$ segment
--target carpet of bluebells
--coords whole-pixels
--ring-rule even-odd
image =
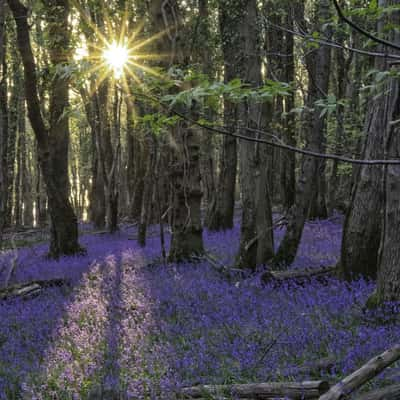
[[[95,399],[113,392],[120,392],[128,399],[174,399],[179,387],[204,383],[234,383],[313,379],[318,378],[300,368],[322,358],[334,355],[338,364],[322,374],[328,381],[336,381],[396,342],[400,336],[400,325],[379,312],[366,312],[362,305],[374,289],[374,284],[362,280],[349,284],[332,278],[328,284],[315,281],[305,285],[262,286],[259,273],[240,279],[228,279],[205,262],[176,265],[159,265],[153,261],[160,258],[160,244],[155,229],[144,249],[140,248],[135,239],[135,227],[127,227],[113,235],[83,235],[80,240],[87,250],[86,256],[64,258],[58,261],[45,259],[46,244],[38,244],[0,255],[0,268],[16,261],[15,283],[46,278],[68,278],[72,285],[45,289],[39,296],[29,300],[14,299],[0,302],[0,399]],[[335,264],[340,248],[342,219],[338,216],[330,220],[309,222],[305,229],[301,246],[293,268],[314,267]],[[239,226],[222,234],[204,231],[206,248],[225,264],[232,264],[239,244]],[[400,381],[400,364],[395,365],[372,382],[369,387]],[[275,231],[276,246],[283,235],[284,227]]]

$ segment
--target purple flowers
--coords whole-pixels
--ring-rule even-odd
[[[149,262],[160,255],[158,238],[149,238],[147,247],[142,250],[130,238],[134,232],[131,228],[114,235],[83,236],[82,242],[89,251],[85,257],[65,258],[57,262],[44,260],[45,245],[18,251],[17,281],[24,281],[39,278],[68,277],[74,281],[73,288],[49,288],[37,298],[27,301],[16,300],[0,302],[0,399],[15,398],[19,393],[33,399],[47,399],[98,398],[99,393],[122,393],[128,399],[172,399],[178,387],[200,383],[225,383],[310,378],[309,373],[299,371],[300,366],[328,355],[334,355],[338,361],[335,367],[324,373],[334,380],[354,369],[369,358],[395,343],[400,335],[400,327],[391,320],[383,325],[376,322],[378,316],[364,311],[363,304],[374,288],[374,283],[359,281],[350,285],[333,279],[328,286],[315,282],[303,287],[263,287],[256,276],[237,282],[229,282],[206,263],[159,266],[147,266]],[[341,221],[316,221],[308,225],[294,267],[329,265],[337,259],[340,246]],[[213,234],[205,232],[205,244],[225,263],[232,262],[238,246],[239,232],[237,227],[230,232]],[[394,366],[380,378],[380,382],[399,381],[399,366]],[[8,255],[3,255],[1,261],[6,262]],[[282,232],[276,231],[278,241]]]

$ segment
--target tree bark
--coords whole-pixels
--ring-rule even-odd
[[[383,184],[384,189],[383,206],[383,222],[378,261],[377,303],[396,301],[400,301],[400,270],[399,266],[400,252],[400,167],[392,164],[384,167]],[[400,158],[400,130],[397,122],[400,118],[400,91],[398,78],[393,78],[390,83],[389,90],[389,94],[385,96],[385,110],[387,110],[387,123],[384,135],[385,158]],[[400,13],[397,12],[393,14],[396,16],[395,23],[399,23],[400,17]],[[395,39],[396,43],[400,44],[400,35],[396,32]],[[400,1],[396,0],[394,4],[399,5]]]
[[[227,230],[233,228],[234,220],[235,192],[237,175],[237,141],[235,137],[224,136],[222,142],[222,153],[220,157],[218,181],[217,184],[216,195],[210,207],[210,214],[207,220],[207,227],[213,231]],[[240,5],[235,6],[228,0],[220,0],[218,3],[219,19],[219,26],[224,63],[224,78],[225,84],[238,76],[237,66],[239,61],[237,50],[240,44],[240,37],[237,31],[239,24],[240,16],[238,12]],[[237,110],[237,106],[225,98],[224,101],[224,124],[233,130],[238,117]],[[237,8],[232,9],[233,5]]]
[[[46,128],[41,112],[38,94],[36,66],[30,43],[30,37],[29,26],[27,21],[28,11],[18,0],[9,0],[8,3],[12,11],[17,27],[17,41],[24,68],[25,93],[28,106],[28,115],[38,143],[38,152],[39,160],[46,186],[51,219],[51,237],[49,255],[56,258],[62,255],[68,255],[83,252],[78,242],[78,231],[77,220],[69,200],[68,157],[69,132],[68,119],[64,113],[68,103],[68,95],[69,81],[57,73],[52,81],[50,96],[50,114],[49,129]],[[66,0],[58,0],[49,5],[52,9],[52,16],[49,20],[49,37],[51,41],[50,52],[50,58],[53,65],[64,64],[69,60],[69,37],[68,22],[69,8]]]
[[[365,394],[359,396],[354,400],[398,400],[400,397],[400,384],[396,384],[398,385],[393,385],[378,389],[368,392]]]
[[[343,233],[340,263],[341,275],[348,280],[362,276],[375,279],[377,275],[378,254],[382,231],[382,217],[383,195],[382,176],[383,168],[378,166],[360,166],[356,173],[354,186],[352,192],[350,206],[345,219]],[[377,97],[373,94],[369,102],[365,125],[365,134],[362,155],[363,159],[376,159],[384,157],[384,133],[391,118],[388,114],[388,107],[394,107],[386,102],[387,95]],[[382,71],[388,69],[385,60],[376,59],[375,68]],[[384,34],[385,18],[378,23],[378,32]],[[384,93],[389,89],[387,83],[380,89]],[[391,1],[381,0],[380,5],[384,6]],[[391,92],[390,98],[395,101]]]
[[[296,200],[294,206],[289,210],[287,230],[274,259],[274,263],[276,267],[281,268],[286,266],[293,262],[300,242],[305,222],[308,215],[310,203],[314,198],[316,191],[316,186],[317,172],[321,163],[314,158],[306,156],[302,159],[301,172],[296,187]],[[309,84],[304,123],[304,129],[307,141],[306,147],[310,150],[321,152],[323,140],[323,134],[325,127],[325,118],[320,115],[321,111],[316,107],[314,107],[314,102],[319,99],[325,97],[328,91],[330,68],[330,47],[321,45],[319,48],[308,54],[307,59],[307,67],[309,75]],[[315,25],[320,25],[322,21],[327,21],[331,16],[329,0],[323,0],[318,3],[315,15]]]
[[[302,382],[290,382],[268,383],[243,384],[229,385],[207,385],[183,388],[181,392],[184,399],[205,398],[209,396],[232,396],[235,398],[245,398],[249,399],[253,398],[266,399],[280,398],[283,397],[295,400],[305,399],[316,399],[329,389],[329,383],[324,381],[306,381]]]
[[[6,59],[6,35],[5,16],[6,8],[5,10],[6,0],[0,0],[0,247],[2,243],[2,234],[5,224],[7,208],[8,191],[7,172],[7,165],[6,161],[8,137],[8,122],[7,89],[7,71],[5,57]]]
[[[206,211],[204,219],[204,224],[208,227],[211,223],[214,205],[216,201],[216,193],[217,195],[216,184],[215,155],[215,142],[212,135],[208,131],[204,129],[202,133],[201,142],[201,157],[200,162],[202,186],[204,194],[203,199],[206,204]],[[210,80],[214,78],[213,55],[210,13],[208,0],[199,0],[198,28],[196,34],[196,46],[198,50],[196,60],[202,67],[202,71]],[[214,117],[212,110],[207,110],[206,120],[213,121]]]
[[[169,142],[173,144],[170,148],[172,157],[170,179],[172,187],[172,230],[171,245],[168,259],[172,262],[178,262],[189,259],[195,255],[201,254],[204,250],[203,245],[201,211],[201,200],[202,196],[200,170],[200,141],[201,135],[198,128],[191,126],[185,121],[180,121],[170,130],[171,136]],[[162,0],[151,1],[150,10],[154,33],[158,33],[162,29],[169,28],[169,35],[163,35],[158,42],[160,53],[166,53],[171,55],[169,63],[164,62],[160,66],[167,68],[174,64],[184,69],[188,64],[189,56],[186,52],[182,30],[183,30],[182,20],[180,14],[178,4],[175,0],[170,0],[166,5]],[[198,118],[197,105],[193,103],[192,107],[181,107],[179,111],[185,114],[190,114],[194,119]]]
[[[373,358],[359,369],[339,382],[326,393],[319,398],[319,400],[338,400],[346,397],[365,383],[377,375],[384,369],[395,362],[400,358],[400,345],[396,345],[391,349],[386,351],[380,355]]]

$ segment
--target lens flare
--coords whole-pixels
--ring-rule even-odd
[[[129,58],[129,52],[128,48],[114,41],[103,51],[103,57],[105,62],[108,66],[113,72],[116,78],[120,78],[122,75],[125,67],[128,62]]]

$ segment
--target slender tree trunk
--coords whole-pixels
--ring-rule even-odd
[[[216,194],[210,206],[209,216],[207,220],[207,227],[211,230],[217,231],[229,229],[233,228],[234,220],[235,192],[237,175],[237,141],[235,137],[224,136],[222,146],[222,153],[220,158],[219,173]],[[219,24],[221,39],[222,50],[224,59],[224,81],[228,82],[237,77],[238,73],[237,69],[238,61],[239,36],[237,30],[239,25],[238,21],[241,17],[238,13],[238,6],[233,12],[231,7],[236,6],[228,0],[221,0],[218,2],[219,14]],[[233,130],[238,117],[236,105],[225,99],[224,102],[224,124]]]
[[[156,162],[157,154],[156,138],[152,137],[152,133],[148,133],[146,136],[147,146],[146,146],[149,150],[149,155],[147,159],[146,173],[143,180],[144,182],[143,189],[142,202],[142,206],[139,223],[138,234],[138,241],[141,246],[144,247],[146,243],[146,235],[149,222],[151,218],[152,205],[152,201],[153,193],[155,185],[155,180],[154,171]]]
[[[201,157],[200,161],[202,184],[204,195],[204,199],[207,206],[204,220],[206,227],[210,225],[212,218],[214,205],[216,201],[216,182],[215,159],[215,147],[213,137],[207,130],[203,130],[201,141]],[[203,66],[202,71],[209,79],[213,78],[214,72],[212,55],[213,51],[211,44],[211,33],[209,5],[209,0],[199,0],[198,28],[196,34],[196,45],[198,56],[197,62]],[[211,122],[214,118],[213,113],[209,110],[206,117]]]
[[[5,223],[7,208],[8,190],[6,153],[7,155],[8,133],[7,84],[6,50],[6,41],[5,10],[6,0],[0,0],[0,247],[1,245],[2,234]]]
[[[21,133],[17,131],[16,150],[16,158],[15,162],[17,167],[14,174],[14,182],[13,186],[14,190],[13,213],[13,221],[16,227],[20,227],[22,223],[21,219],[22,219],[21,211],[22,211],[21,185],[21,178],[22,180],[21,171],[21,154],[23,150],[23,139]]]
[[[315,195],[316,187],[315,183],[320,163],[315,158],[304,156],[302,162],[301,169],[296,188],[296,200],[294,205],[289,211],[287,229],[274,260],[274,264],[278,267],[282,267],[291,263],[295,258],[302,234],[306,218],[309,210],[309,206]],[[323,134],[325,127],[325,118],[320,116],[321,111],[314,106],[314,102],[320,98],[325,97],[328,91],[330,67],[330,48],[327,46],[321,46],[313,52],[308,54],[307,59],[307,67],[309,74],[309,87],[307,101],[307,106],[310,111],[306,112],[304,123],[304,130],[307,134],[307,148],[314,151],[321,152],[323,140]],[[317,10],[315,14],[316,25],[319,26],[323,21],[327,21],[331,16],[329,0],[321,0],[317,6]]]
[[[270,156],[269,149],[256,147],[253,142],[240,140],[240,178],[242,202],[242,216],[240,246],[238,258],[240,267],[253,268],[260,264],[265,264],[273,255],[273,244],[272,217],[268,184],[268,176],[267,161]],[[257,2],[256,0],[247,0],[242,3],[242,20],[237,28],[241,36],[240,40],[242,44],[238,49],[241,57],[240,76],[244,82],[253,87],[262,85],[260,47],[260,31]],[[265,108],[261,105],[249,101],[244,104],[239,105],[240,112],[239,119],[243,125],[252,128],[259,129],[266,122]],[[244,134],[249,135],[249,131]]]
[[[19,195],[17,183],[18,179],[17,174],[19,166],[17,158],[19,157],[18,150],[19,145],[18,140],[18,113],[19,99],[21,88],[21,75],[20,60],[18,56],[18,50],[15,48],[10,49],[10,56],[12,64],[11,73],[11,86],[9,89],[11,92],[8,108],[8,137],[7,154],[8,192],[7,209],[6,222],[7,226],[11,226],[15,221],[16,217],[15,212],[19,213],[16,202]]]
[[[48,220],[48,216],[47,199],[46,190],[43,179],[39,159],[39,154],[37,144],[35,153],[36,159],[36,183],[35,187],[36,187],[35,193],[36,197],[36,213],[37,225],[41,227],[46,227]]]
[[[295,169],[296,165],[296,160],[295,153],[291,152],[282,152],[281,158],[282,162],[281,169],[281,176],[282,202],[284,210],[288,210],[293,206],[295,201],[296,181]],[[292,146],[296,146],[296,122],[295,115],[291,112],[295,107],[295,92],[293,91],[285,98],[284,105],[284,110],[286,115],[283,121],[284,141]],[[285,60],[283,77],[283,81],[290,83],[294,83],[296,78],[295,74],[294,39],[294,35],[290,33],[285,33],[284,42],[284,54],[288,56]],[[295,19],[304,20],[304,6],[302,2],[297,1],[290,5],[285,1],[285,18],[286,26],[290,29],[295,29]]]
[[[23,147],[21,157],[21,171],[22,179],[21,186],[22,190],[23,208],[23,222],[24,226],[33,226],[33,208],[32,183],[32,178],[30,166],[29,151],[29,147],[30,141],[26,140],[28,139],[26,128],[26,116],[25,97],[21,93],[20,100],[19,130],[22,136],[23,140]]]

